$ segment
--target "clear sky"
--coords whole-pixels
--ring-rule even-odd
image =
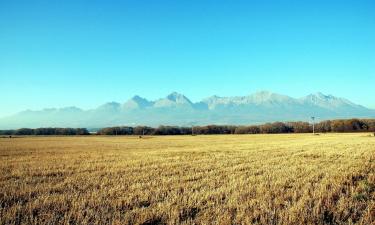
[[[187,1],[118,1],[80,0],[12,1],[0,0],[0,116],[6,116],[25,109],[39,109],[49,107],[77,106],[85,109],[94,107],[109,101],[123,102],[136,94],[151,99],[165,96],[173,91],[181,92],[194,101],[213,95],[225,96],[246,95],[261,89],[297,97],[318,91],[345,98],[375,109],[375,0],[366,0],[260,1],[218,1],[191,0]]]

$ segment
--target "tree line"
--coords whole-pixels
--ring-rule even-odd
[[[313,130],[313,126],[311,123],[299,121],[301,122],[280,122],[268,123],[260,125],[242,126],[219,125],[196,126],[192,127],[162,126],[155,128],[145,126],[129,127],[124,126],[120,127],[109,127],[98,130],[97,134],[100,135],[190,135],[219,134],[265,134],[288,133],[311,133]],[[315,132],[325,133],[328,132],[375,132],[375,119],[342,119],[338,120],[326,120],[314,124]]]
[[[0,135],[88,135],[89,133],[87,129],[85,128],[38,128],[34,129],[28,128],[20,128],[22,129],[12,130],[0,130]]]
[[[109,127],[100,129],[95,133],[98,135],[176,135],[195,135],[218,134],[265,134],[288,133],[312,133],[313,127],[311,123],[299,121],[301,122],[281,122],[267,123],[260,125],[241,126],[223,125],[212,125],[188,127],[170,126],[160,126],[156,128],[145,126],[138,126],[134,127],[126,126]],[[336,120],[326,120],[314,124],[315,132],[323,133],[330,132],[375,132],[375,119],[340,119]],[[86,135],[90,134],[86,128],[38,128],[34,129],[24,128],[14,130],[0,130],[0,135]]]

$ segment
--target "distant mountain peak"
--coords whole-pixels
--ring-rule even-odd
[[[136,100],[136,101],[140,100],[144,100],[144,98],[143,98],[138,95],[134,95],[131,99],[132,100]]]
[[[147,104],[151,102],[149,101],[145,98],[138,96],[140,95],[136,95],[134,96],[129,100],[131,100],[138,103],[143,104],[147,103]]]
[[[171,92],[173,93],[169,94],[166,98],[172,101],[177,102],[190,102],[191,104],[191,101],[185,96],[184,95],[177,92]]]
[[[315,95],[321,97],[325,97],[329,95],[326,95],[321,92],[316,92]]]
[[[127,109],[139,109],[148,107],[152,106],[152,102],[148,101],[147,99],[143,98],[138,95],[136,95],[134,96],[126,102],[124,104],[124,108]]]
[[[268,91],[260,91],[248,96],[248,101],[257,104],[261,104],[265,103],[270,104],[287,104],[296,103],[296,99],[292,98],[288,96],[275,93]]]
[[[155,101],[154,106],[157,107],[175,107],[182,106],[187,107],[185,106],[192,107],[193,105],[193,103],[185,96],[184,95],[177,92],[172,92],[172,93],[168,95],[164,98]]]
[[[174,91],[172,92],[167,96],[182,96],[184,95],[175,91]]]
[[[327,100],[332,99],[338,99],[335,96],[331,95],[327,95],[321,92],[316,92],[316,93],[308,95],[311,98],[315,98]]]
[[[120,105],[120,103],[112,101],[113,102],[108,102],[102,105],[104,107],[111,107],[115,106],[115,107]]]
[[[316,92],[318,93],[308,95],[305,97],[301,98],[301,101],[306,104],[315,105],[324,108],[330,109],[346,107],[361,107],[344,98],[339,98],[332,95],[326,95],[320,92]]]

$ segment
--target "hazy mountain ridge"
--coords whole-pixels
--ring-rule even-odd
[[[163,98],[151,101],[137,95],[123,103],[111,102],[106,103],[95,109],[83,110],[76,107],[52,108],[36,111],[27,110],[12,116],[0,119],[0,129],[8,129],[24,127],[47,127],[51,126],[68,127],[101,127],[119,125],[147,125],[151,126],[166,125],[176,125],[185,126],[211,124],[252,124],[276,121],[293,121],[298,120],[307,121],[312,116],[319,118],[317,120],[353,117],[375,117],[375,111],[354,103],[346,99],[320,93],[311,94],[301,98],[295,98],[266,91],[261,91],[250,95],[244,96],[226,97],[212,96],[195,103],[182,94],[174,92]]]

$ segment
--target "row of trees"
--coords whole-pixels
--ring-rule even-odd
[[[242,126],[214,125],[187,127],[169,126],[161,126],[155,128],[144,126],[130,127],[124,126],[103,128],[97,131],[97,135],[184,135],[217,134],[261,134],[284,133],[307,133],[312,132],[312,124],[305,122],[275,122],[260,125]],[[375,132],[375,119],[345,119],[340,120],[326,120],[315,124],[315,131],[323,133],[328,132]],[[23,128],[16,130],[0,130],[0,135],[88,135],[89,133],[87,129],[83,128],[39,128],[35,129]]]
[[[104,128],[98,131],[97,134],[104,135],[170,135],[213,134],[262,134],[285,133],[308,133],[312,132],[313,128],[312,124],[305,122],[275,122],[273,123],[268,123],[260,125],[244,126],[213,125],[189,127],[163,126],[156,128],[141,126],[133,127],[114,127]],[[327,120],[315,124],[315,131],[323,133],[330,132],[375,132],[375,119],[348,119],[344,120]]]
[[[171,126],[160,126],[156,128],[149,127],[145,126],[129,127],[112,127],[100,129],[96,134],[103,135],[180,135],[203,134],[234,134],[237,127],[235,126],[208,125],[208,126],[185,127]]]
[[[0,130],[0,135],[88,135],[89,133],[87,129],[85,128],[38,128],[34,129],[26,128],[20,128],[22,129],[12,130]]]
[[[342,119],[338,120],[326,120],[315,124],[315,131],[320,133],[333,132],[375,132],[375,119]],[[270,133],[307,133],[312,132],[313,128],[312,124],[305,122],[289,122],[285,123],[279,122],[273,123],[267,123],[262,125],[254,126],[243,126],[237,127],[235,133],[240,134],[247,134]]]

